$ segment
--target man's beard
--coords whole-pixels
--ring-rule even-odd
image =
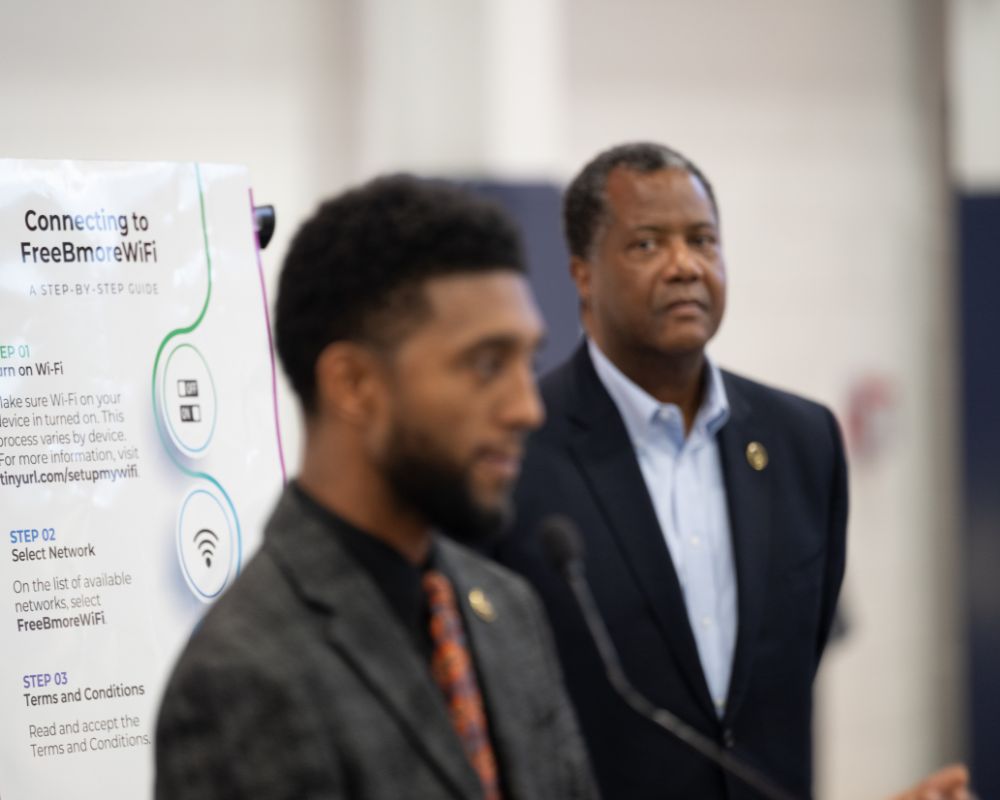
[[[442,454],[430,437],[401,425],[397,425],[382,464],[385,477],[398,500],[421,515],[432,525],[451,538],[468,545],[482,545],[497,537],[506,528],[512,517],[512,505],[509,498],[504,498],[497,507],[487,507],[476,501],[470,485],[468,471]]]

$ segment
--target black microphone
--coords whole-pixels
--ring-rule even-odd
[[[741,780],[769,800],[797,800],[793,796],[760,771],[738,758],[667,710],[655,706],[632,686],[625,674],[616,651],[589,587],[583,568],[583,542],[575,523],[564,515],[551,515],[542,520],[538,532],[545,555],[551,566],[563,576],[569,586],[599,652],[609,682],[622,699],[634,710],[692,748],[730,774]]]

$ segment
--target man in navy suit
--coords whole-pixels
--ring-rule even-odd
[[[517,494],[517,525],[498,550],[501,561],[528,576],[543,596],[602,793],[608,799],[724,798],[742,800],[758,795],[630,709],[615,695],[569,591],[542,557],[536,535],[541,520],[553,513],[568,514],[584,536],[586,573],[631,683],[657,706],[667,709],[800,797],[812,794],[812,685],[830,630],[844,569],[847,492],[845,459],[837,423],[825,407],[722,370],[704,352],[723,319],[727,279],[716,203],[709,180],[683,155],[657,144],[628,144],[601,153],[574,179],[565,196],[565,222],[585,339],[571,358],[541,381],[548,422],[531,438]]]

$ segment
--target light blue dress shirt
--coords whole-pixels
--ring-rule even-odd
[[[726,494],[716,435],[729,418],[729,407],[720,369],[707,359],[707,389],[689,434],[685,436],[683,414],[677,405],[659,402],[627,377],[589,340],[589,352],[598,376],[620,412],[630,438],[650,496],[682,590],[702,669],[718,715],[723,716],[729,686],[737,631],[737,585]]]

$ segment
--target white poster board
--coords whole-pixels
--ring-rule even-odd
[[[247,173],[240,167],[214,165],[0,161],[0,537],[0,800],[135,800],[151,796],[153,739],[158,701],[173,661],[205,608],[235,577],[259,542],[260,530],[284,477],[274,391],[274,367]]]

